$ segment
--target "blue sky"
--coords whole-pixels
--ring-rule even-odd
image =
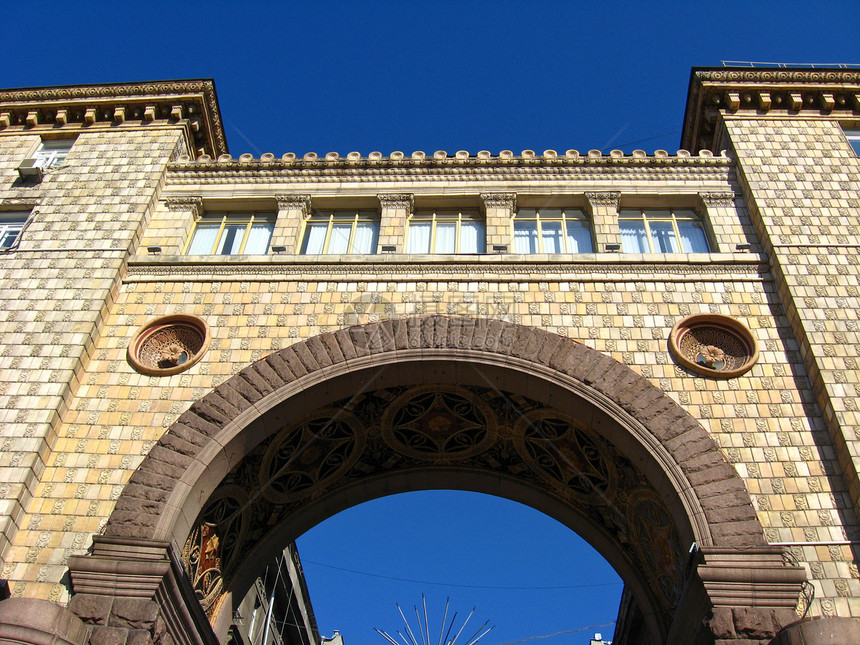
[[[0,27],[4,58],[0,87],[14,87],[190,78],[215,78],[231,154],[357,152],[499,150],[677,149],[690,70],[694,66],[719,66],[723,60],[805,63],[860,63],[856,2],[728,1],[718,3],[544,2],[208,2],[120,2],[97,6],[44,2],[8,3]],[[457,493],[425,493],[379,500],[350,510],[316,527],[299,542],[321,631],[341,630],[349,645],[384,644],[371,627],[394,630],[401,626],[394,602],[409,608],[426,594],[431,615],[439,618],[447,595],[454,609],[498,625],[483,643],[494,645],[613,621],[621,586],[602,560],[586,550],[572,531],[525,507],[500,500]],[[547,645],[586,643],[594,630],[610,636],[611,626],[542,640]],[[419,579],[420,585],[387,578]]]

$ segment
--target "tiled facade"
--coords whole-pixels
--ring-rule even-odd
[[[0,257],[0,343],[2,571],[13,596],[69,603],[68,558],[86,553],[94,534],[102,533],[130,477],[165,433],[191,405],[260,358],[348,326],[432,315],[499,320],[572,339],[628,367],[663,392],[701,424],[742,479],[768,545],[784,547],[788,558],[803,567],[815,592],[798,596],[795,615],[860,618],[860,578],[857,565],[860,455],[856,394],[860,166],[840,127],[860,120],[857,104],[827,104],[821,81],[809,91],[823,104],[786,110],[732,102],[738,80],[715,74],[692,85],[686,141],[708,137],[688,129],[711,118],[717,130],[700,153],[554,153],[360,156],[229,158],[219,146],[217,114],[208,116],[216,134],[190,143],[188,105],[208,106],[204,98],[191,100],[178,89],[128,91],[126,118],[118,122],[113,108],[95,107],[95,121],[57,123],[57,109],[35,107],[46,98],[0,95],[0,209],[34,212],[18,246]],[[741,377],[721,380],[693,373],[677,364],[666,347],[671,330],[685,316],[708,313],[732,317],[750,328],[761,349],[757,364]],[[213,339],[201,362],[174,376],[150,376],[135,371],[127,360],[129,339],[154,317],[179,313],[199,316],[209,325]],[[620,253],[619,208],[692,208],[705,221],[712,253],[642,254]],[[267,256],[183,256],[195,223],[207,210],[265,210],[278,214]],[[406,255],[407,218],[416,208],[474,208],[485,218],[487,254],[466,256]],[[579,207],[590,217],[595,254],[519,255],[513,253],[513,216],[517,208]],[[371,256],[300,256],[304,220],[316,209],[375,209],[381,216],[377,253]],[[23,183],[15,169],[44,136],[77,136],[63,167],[47,170],[40,184]],[[692,91],[727,97],[719,115],[699,116]],[[132,119],[135,104],[155,110],[156,119]],[[790,96],[801,74],[781,81]],[[174,103],[186,105],[180,115],[170,112]],[[21,115],[39,112],[34,125]]]

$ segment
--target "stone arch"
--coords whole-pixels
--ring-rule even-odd
[[[691,628],[697,634],[714,603],[713,593],[703,589],[713,577],[727,602],[735,602],[738,593],[724,591],[755,584],[734,572],[725,573],[738,549],[745,549],[744,570],[750,570],[749,554],[759,554],[763,569],[783,568],[781,550],[768,548],[743,482],[699,423],[651,382],[613,359],[572,340],[534,328],[493,320],[429,316],[351,327],[302,341],[250,365],[191,406],[171,427],[140,465],[123,491],[95,549],[94,557],[113,557],[134,542],[181,548],[217,486],[262,442],[309,410],[316,410],[353,393],[406,384],[437,383],[491,387],[500,392],[513,392],[576,417],[587,415],[589,425],[626,455],[652,484],[655,496],[663,500],[682,541],[697,543],[714,566],[685,592],[675,609],[690,625],[650,618],[649,630],[656,641],[688,642]],[[305,513],[300,520],[308,527],[347,506],[389,492],[448,486],[451,480],[424,474],[397,473],[383,486],[372,482],[359,491],[346,487]],[[535,489],[506,479],[501,491],[483,475],[463,487],[482,492],[491,492],[530,503],[570,524],[563,507],[529,499]],[[793,587],[783,593],[780,607],[792,606],[797,594]],[[600,531],[586,531],[586,538],[600,548]],[[80,558],[70,565],[79,569],[93,568]],[[633,590],[648,601],[642,580]],[[188,610],[200,624],[199,607]],[[613,550],[610,539],[601,551]]]
[[[679,405],[635,371],[578,342],[537,329],[499,321],[431,316],[356,326],[310,338],[271,355],[245,368],[190,407],[170,428],[142,462],[121,495],[105,529],[104,535],[165,540],[176,536],[175,528],[182,526],[181,508],[188,511],[189,493],[208,494],[212,491],[195,485],[208,470],[208,479],[220,481],[221,469],[235,465],[237,455],[225,452],[242,432],[265,413],[290,397],[310,407],[315,403],[302,397],[317,384],[338,378],[358,390],[365,385],[351,376],[371,368],[406,360],[429,362],[452,360],[518,369],[523,376],[552,378],[630,419],[629,427],[666,467],[679,495],[687,501],[699,542],[723,546],[764,544],[761,529],[740,476],[724,458],[704,428]],[[248,450],[256,438],[241,442]]]

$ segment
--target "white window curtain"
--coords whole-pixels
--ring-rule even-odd
[[[244,251],[245,254],[256,255],[267,255],[272,229],[272,225],[266,222],[261,223],[256,223],[252,225]]]
[[[620,227],[623,253],[649,253],[649,247],[644,222],[634,221],[620,221]]]
[[[361,254],[371,254],[376,252],[378,233],[378,224],[375,222],[359,222],[356,227],[355,236],[353,243],[352,253]]]
[[[444,253],[453,254],[456,250],[456,223],[452,222],[447,222],[441,223],[437,222],[435,238],[434,253]],[[464,251],[461,243],[461,252],[470,252]]]
[[[483,222],[473,221],[462,221],[461,228],[460,253],[485,253],[485,234]]]
[[[408,236],[407,253],[425,254],[430,253],[431,227],[431,223],[429,222],[413,222],[410,226],[408,232]]]
[[[555,254],[564,252],[561,228],[561,221],[541,221],[543,249],[543,253]]]
[[[325,240],[328,226],[327,223],[308,223],[306,230],[305,241],[302,253],[314,255],[323,253]]]
[[[678,221],[677,223],[681,240],[681,245],[684,253],[707,253],[709,249],[706,236],[701,224],[695,221]]]
[[[537,235],[537,226],[536,222],[530,221],[515,221],[514,228],[514,252],[521,254],[533,254],[538,252]]]
[[[247,224],[227,224],[224,228],[216,253],[222,255],[229,255],[238,254],[240,250],[242,241]]]
[[[211,254],[220,228],[220,223],[218,224],[198,224],[195,229],[191,244],[188,250],[188,255],[206,255]]]
[[[352,228],[352,222],[347,223],[337,223],[333,224],[328,247],[328,254],[347,254],[349,251],[349,240]]]
[[[653,222],[649,220],[649,225],[655,252],[668,253],[677,253],[681,251],[671,222]]]
[[[568,252],[573,253],[593,253],[593,247],[590,230],[584,221],[567,221]]]

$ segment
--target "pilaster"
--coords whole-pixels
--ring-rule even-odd
[[[702,220],[711,226],[711,251],[716,253],[723,252],[731,252],[735,250],[734,246],[729,246],[734,239],[739,244],[745,239],[738,235],[738,218],[734,206],[735,196],[733,192],[704,192],[698,194],[701,210]]]
[[[488,253],[494,252],[494,247],[501,246],[507,247],[510,252],[513,244],[512,231],[512,220],[516,212],[516,193],[494,193],[492,194],[482,194],[481,197],[484,208],[486,220],[486,245]]]
[[[310,195],[298,195],[280,194],[275,196],[278,212],[271,240],[270,247],[283,246],[290,253],[300,253],[302,240],[301,236],[304,221],[309,217],[312,211]]]
[[[412,194],[378,194],[378,198],[380,202],[381,212],[380,231],[378,243],[378,249],[394,246],[394,252],[400,253],[405,252],[404,244],[406,223],[414,208],[414,198]]]
[[[606,245],[610,244],[620,245],[621,239],[617,220],[621,194],[620,192],[610,191],[606,192],[585,192],[587,206],[586,210],[592,221],[595,241],[595,251],[602,252],[606,250]]]
[[[178,197],[168,198],[163,205],[167,212],[153,219],[144,234],[139,252],[143,254],[147,253],[149,247],[160,247],[163,255],[177,255],[181,254],[196,221],[200,219],[204,213],[203,201],[201,197]]]

